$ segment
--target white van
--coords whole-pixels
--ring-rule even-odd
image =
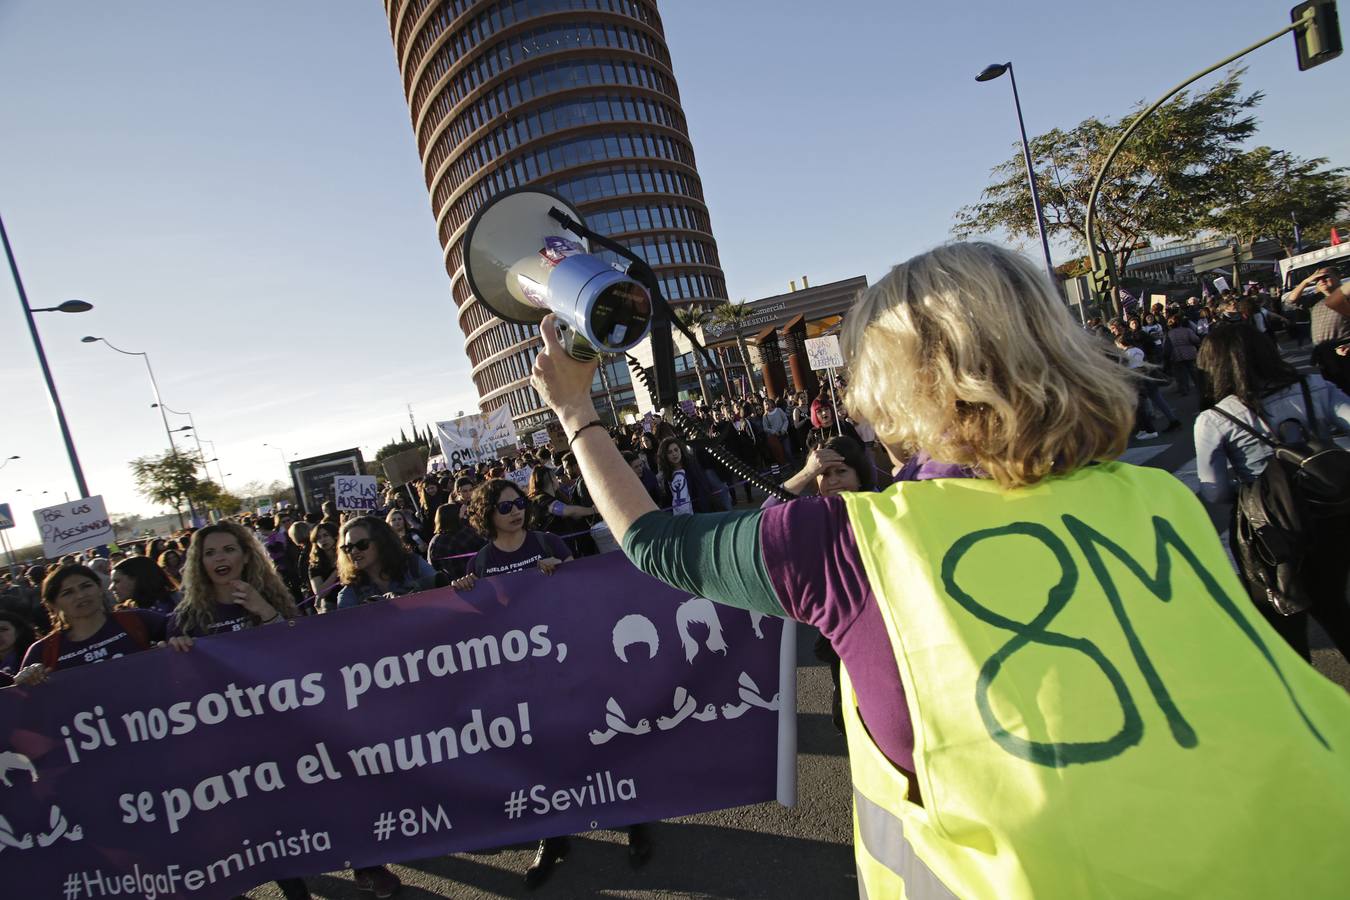
[[[1281,290],[1285,295],[1315,270],[1324,266],[1334,266],[1343,281],[1350,281],[1350,241],[1280,260],[1278,264],[1281,276]],[[1286,301],[1291,301],[1296,298],[1286,297]],[[1312,290],[1311,285],[1305,292]]]

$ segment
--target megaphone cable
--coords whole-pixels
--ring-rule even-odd
[[[765,478],[719,443],[711,441],[699,433],[699,424],[677,404],[670,407],[674,428],[690,443],[707,450],[710,455],[727,469],[742,477],[745,481],[782,501],[790,501],[797,496],[776,483]],[[640,381],[652,397],[654,405],[657,401],[648,374],[639,361],[630,354],[625,357],[636,381]],[[686,335],[701,350],[701,346],[686,331]]]

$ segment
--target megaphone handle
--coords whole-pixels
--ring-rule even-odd
[[[568,356],[581,362],[590,362],[596,359],[600,354],[580,333],[561,322],[557,322],[557,329],[559,340]]]

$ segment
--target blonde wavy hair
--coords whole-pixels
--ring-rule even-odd
[[[938,461],[977,467],[1006,489],[1034,484],[1049,476],[1070,472],[1095,460],[1117,457],[1126,446],[1137,403],[1135,382],[1105,344],[1078,328],[1045,276],[1021,256],[987,243],[950,243],[908,260],[862,293],[844,322],[840,338],[851,372],[846,401],[850,412],[870,423],[887,446],[925,451]]]
[[[183,633],[192,636],[207,635],[215,619],[216,592],[203,561],[204,543],[207,538],[216,534],[228,534],[238,542],[244,557],[241,579],[251,586],[283,616],[289,619],[299,616],[292,594],[277,572],[269,555],[252,531],[233,522],[223,521],[194,532],[183,565],[182,601],[173,610]]]

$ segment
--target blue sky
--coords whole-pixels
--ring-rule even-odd
[[[408,403],[420,424],[475,408],[475,400],[383,12],[379,0],[232,0],[228,3],[0,0],[0,205],[34,306],[86,298],[98,308],[83,315],[39,315],[39,324],[88,479],[113,512],[148,512],[128,478],[128,460],[166,448],[141,361],[78,340],[90,333],[151,355],[167,405],[191,411],[224,462],[230,487],[285,476],[274,443],[296,457],[363,445],[369,454],[406,423]],[[816,284],[863,273],[873,280],[894,263],[948,238],[954,209],[977,198],[991,167],[1015,151],[1016,127],[1007,80],[978,85],[972,78],[987,62],[1014,60],[1030,133],[1123,111],[1287,22],[1289,5],[1248,0],[1068,4],[985,0],[963,3],[664,0],[660,5],[731,296],[753,298],[781,292],[804,273]],[[5,411],[0,456],[22,455],[0,472],[0,498],[15,507],[20,545],[33,539],[32,498],[60,500],[74,485],[11,285],[0,287],[0,375]],[[1350,57],[1299,74],[1289,37],[1248,57],[1247,87],[1264,91],[1259,142],[1350,164],[1350,132],[1339,125]]]

